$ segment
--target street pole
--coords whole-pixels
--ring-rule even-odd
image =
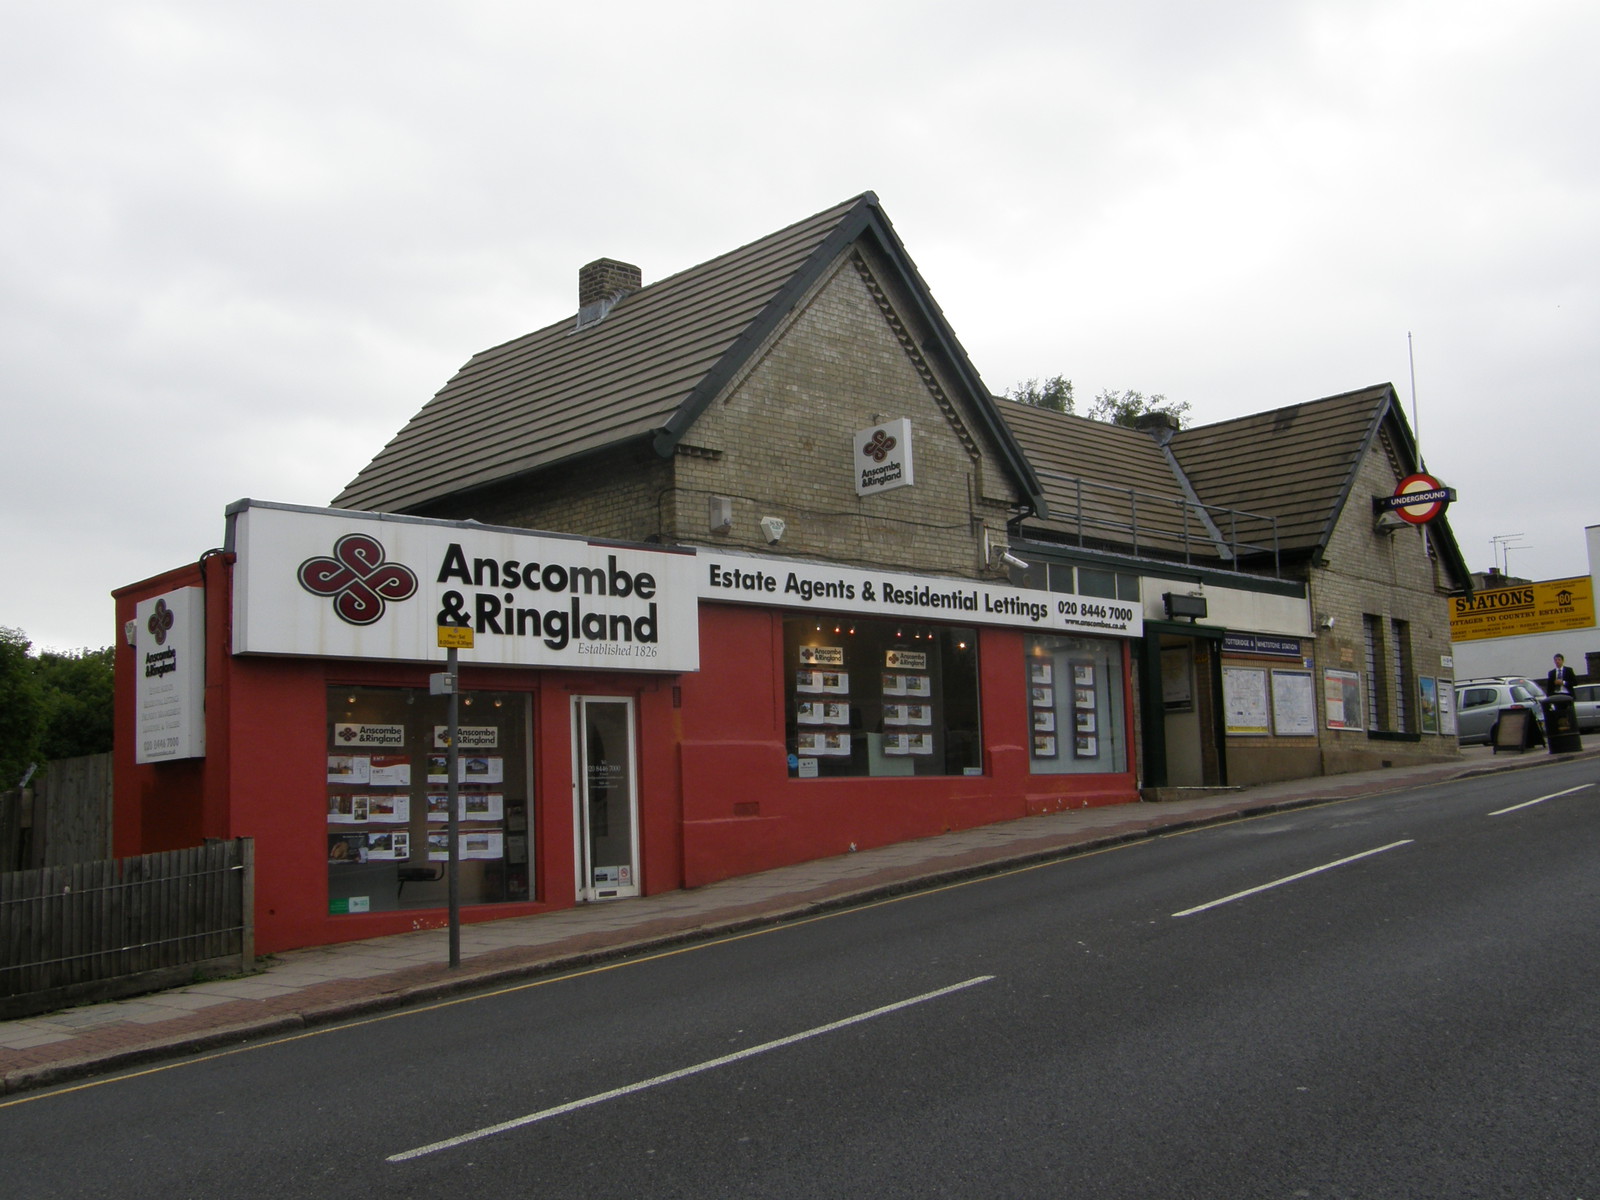
[[[448,889],[449,967],[460,967],[459,803],[459,677],[458,648],[474,648],[474,631],[471,626],[441,625],[437,627],[437,644],[447,650],[447,671],[430,677],[430,693],[448,695],[448,719],[446,735],[447,814],[447,865]]]
[[[458,767],[459,684],[457,647],[452,644],[447,651],[447,672],[452,682],[448,703],[447,757],[448,835],[449,966],[457,969],[460,965],[459,848],[459,790]]]

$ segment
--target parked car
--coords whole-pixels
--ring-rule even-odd
[[[1542,744],[1544,740],[1544,718],[1540,702],[1544,697],[1543,688],[1527,677],[1493,677],[1479,679],[1459,680],[1455,682],[1458,736],[1461,744],[1494,744],[1501,709],[1515,706],[1530,709],[1535,723],[1536,743]]]
[[[1580,732],[1600,732],[1600,684],[1583,684],[1574,687],[1575,712]]]

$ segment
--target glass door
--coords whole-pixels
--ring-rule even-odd
[[[577,899],[581,902],[638,895],[637,862],[638,852],[633,700],[619,697],[573,697],[573,749]]]

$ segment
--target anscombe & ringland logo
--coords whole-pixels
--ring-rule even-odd
[[[147,628],[153,637],[157,645],[164,645],[168,632],[173,628],[175,621],[175,615],[167,606],[164,598],[159,598],[147,622]]]
[[[886,460],[889,454],[897,446],[897,439],[889,435],[884,430],[880,429],[874,432],[871,438],[862,448],[863,454],[881,464]]]
[[[407,600],[417,591],[418,581],[414,572],[402,564],[386,561],[386,550],[380,542],[365,534],[352,533],[342,537],[334,544],[332,557],[320,556],[308,559],[300,565],[297,575],[301,586],[311,594],[332,598],[334,612],[345,622],[357,626],[371,625],[383,617],[388,603]]]

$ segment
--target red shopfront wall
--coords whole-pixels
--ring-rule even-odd
[[[142,765],[133,762],[133,651],[119,643],[116,697],[115,844],[119,857],[195,845],[207,838],[251,837],[255,841],[257,949],[264,953],[445,926],[447,909],[331,915],[328,910],[326,705],[330,686],[424,688],[439,665],[232,656],[229,651],[231,565],[219,556],[209,560],[206,578],[192,565],[117,592],[119,628],[142,600],[179,587],[207,585],[206,755],[201,759]],[[582,672],[476,667],[462,665],[463,689],[523,692],[530,697],[532,732],[534,901],[463,906],[461,919],[467,923],[573,907],[575,899],[573,824],[571,698],[576,695],[632,697],[637,711],[641,889],[648,894],[683,887],[675,677],[613,672]]]
[[[530,696],[534,744],[534,901],[464,907],[466,923],[561,909],[575,904],[570,700],[577,695],[633,697],[637,712],[641,889],[649,895],[833,855],[1069,807],[1136,800],[1134,773],[1086,776],[1030,775],[1023,633],[983,628],[979,640],[984,772],[981,776],[797,780],[787,775],[782,610],[707,604],[701,606],[701,671],[678,676],[470,667],[461,669],[464,689],[523,691]],[[231,561],[220,555],[118,592],[119,628],[141,600],[181,586],[207,586],[207,756],[186,762],[139,765],[133,762],[133,653],[118,643],[115,831],[119,856],[196,845],[206,837],[256,839],[257,947],[264,953],[444,925],[444,909],[329,915],[326,852],[326,704],[330,686],[425,687],[433,665],[242,657],[229,654]]]
[[[257,838],[258,943],[264,951],[353,940],[447,925],[447,909],[432,909],[331,915],[327,905],[326,816],[326,708],[328,689],[352,686],[427,688],[427,675],[438,666],[235,659],[235,723],[232,788],[235,835]],[[670,678],[462,666],[462,690],[527,692],[532,714],[534,900],[472,905],[460,909],[464,924],[570,908],[576,903],[572,774],[571,696],[632,696],[637,710],[641,889],[647,894],[681,888],[679,820]]]
[[[744,606],[701,604],[700,672],[682,677],[682,829],[684,886],[694,887],[766,869],[937,834],[1067,808],[1130,802],[1138,798],[1134,771],[1110,775],[1032,775],[1029,770],[1029,717],[1022,631],[985,627],[978,632],[984,773],[980,776],[828,779],[790,779],[787,767],[782,611]],[[1124,719],[1132,729],[1131,689],[1124,687]],[[1121,652],[1124,682],[1129,674],[1126,644]]]

